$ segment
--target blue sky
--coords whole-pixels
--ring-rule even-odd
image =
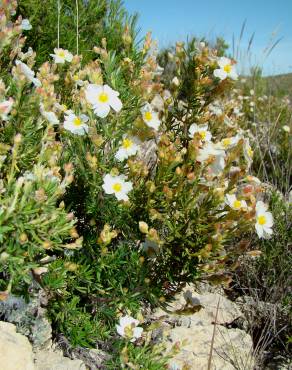
[[[138,24],[141,29],[141,36],[151,29],[154,38],[158,40],[160,47],[169,46],[173,41],[186,39],[186,35],[196,35],[213,39],[221,35],[231,46],[233,33],[238,40],[243,22],[246,18],[246,25],[241,47],[241,54],[246,55],[245,50],[247,49],[248,41],[254,31],[255,33],[252,49],[252,54],[249,58],[242,56],[239,62],[239,70],[247,71],[250,65],[255,63],[262,66],[266,75],[292,72],[292,0],[164,0],[124,0],[124,4],[130,13],[138,12],[140,15]],[[263,50],[279,38],[283,38],[269,56],[265,59]]]

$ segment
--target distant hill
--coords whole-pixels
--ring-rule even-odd
[[[292,73],[286,73],[288,74],[283,74],[265,77],[264,78],[267,83],[267,87],[271,94],[288,95],[292,100]]]

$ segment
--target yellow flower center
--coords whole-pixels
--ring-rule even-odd
[[[82,123],[81,119],[79,117],[75,117],[77,118],[74,118],[73,123],[75,126],[80,126]]]
[[[263,215],[259,215],[257,219],[259,224],[261,225],[265,225],[267,221],[265,216]]]
[[[128,149],[132,147],[133,143],[130,139],[126,138],[123,140],[123,148]]]
[[[119,183],[115,183],[112,187],[115,192],[120,192],[122,189],[122,185]]]
[[[144,117],[146,121],[151,121],[152,119],[152,113],[150,111],[146,111],[148,112],[145,112]]]
[[[226,73],[230,73],[232,68],[230,64],[227,64],[223,67],[225,68],[223,68]]]
[[[226,147],[230,145],[231,143],[231,139],[230,138],[226,138],[222,140],[224,148],[225,147]]]
[[[59,57],[64,58],[65,57],[65,53],[62,49],[61,51],[58,51],[57,54]]]
[[[78,81],[79,78],[78,75],[79,74],[75,74],[73,77],[74,81]]]
[[[106,103],[109,99],[108,94],[104,92],[103,92],[99,95],[98,100],[102,103]]]
[[[247,151],[249,157],[253,157],[253,151],[250,146],[247,150]]]
[[[236,209],[242,208],[241,207],[241,201],[237,200],[236,199],[233,203],[233,207]]]
[[[134,334],[132,325],[129,325],[125,327],[124,330],[125,336],[128,338],[132,338]]]
[[[206,131],[200,131],[199,134],[202,140],[204,140],[205,139],[207,134]]]

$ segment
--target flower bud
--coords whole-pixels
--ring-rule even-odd
[[[43,242],[43,248],[46,249],[51,249],[52,247],[52,243],[49,241],[47,240]]]
[[[22,135],[20,134],[16,134],[14,138],[14,144],[20,144],[22,140]]]
[[[78,265],[76,263],[66,262],[64,265],[65,268],[69,271],[73,272],[77,270],[78,269]]]
[[[22,244],[24,244],[28,239],[27,234],[25,233],[21,233],[19,238],[19,242]]]
[[[142,233],[147,234],[148,234],[149,229],[148,224],[143,221],[139,221],[139,229]]]
[[[77,232],[75,227],[73,227],[70,231],[70,236],[73,238],[78,238],[79,236]]]
[[[172,84],[177,87],[181,84],[180,83],[179,79],[175,76],[172,80]]]
[[[2,262],[6,261],[9,257],[10,255],[8,253],[4,252],[3,251],[0,255],[0,261]]]

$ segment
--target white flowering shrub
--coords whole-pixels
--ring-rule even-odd
[[[7,1],[1,12],[0,93],[1,121],[0,142],[2,171],[1,176],[0,220],[1,286],[5,294],[22,291],[37,274],[37,282],[48,292],[51,317],[58,328],[71,338],[72,344],[91,345],[101,336],[108,337],[107,323],[115,331],[116,315],[139,312],[141,299],[147,299],[153,303],[159,298],[162,303],[173,289],[197,278],[208,278],[218,282],[227,280],[227,267],[243,252],[233,241],[251,230],[256,231],[261,239],[272,234],[273,218],[261,198],[261,186],[259,180],[249,175],[252,158],[252,149],[244,131],[237,124],[238,115],[227,106],[220,105],[215,99],[223,96],[237,76],[235,62],[218,56],[215,51],[200,43],[189,50],[179,43],[170,58],[177,68],[172,81],[163,80],[162,68],[157,64],[155,47],[148,34],[139,49],[129,36],[125,46],[125,35],[133,34],[125,24],[120,42],[122,46],[120,53],[108,48],[106,38],[94,48],[94,57],[87,63],[82,63],[82,56],[61,48],[48,52],[48,61],[36,67],[34,50],[22,51],[21,17],[12,22],[15,4]],[[132,316],[126,315],[118,327],[118,334],[124,338],[139,339],[143,329]]]

